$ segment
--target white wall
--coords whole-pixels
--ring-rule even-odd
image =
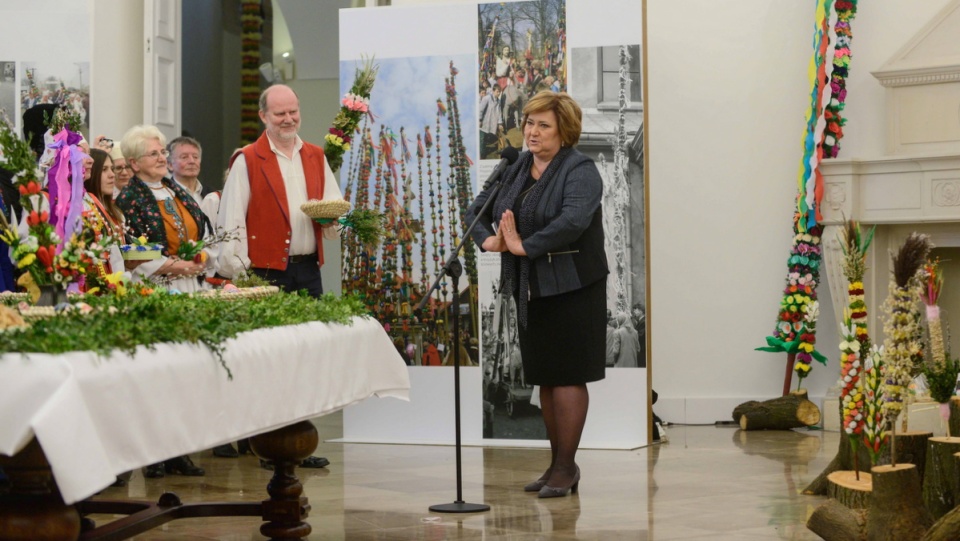
[[[143,68],[144,64],[143,51],[144,10],[142,2],[132,2],[128,0],[98,0],[93,3],[93,21],[91,73],[91,137],[104,134],[118,141],[130,126],[143,123]]]
[[[665,419],[676,422],[709,422],[727,418],[733,406],[746,399],[776,396],[781,389],[786,356],[751,351],[771,332],[784,280],[804,116],[810,95],[806,76],[814,18],[812,2],[683,0],[681,18],[677,2],[648,1],[648,59],[649,95],[651,262],[653,384],[663,402],[653,408]],[[877,69],[949,1],[919,3],[880,0],[862,5],[853,24],[852,61],[848,92],[847,121],[840,158],[873,157],[884,154],[883,89],[869,72]],[[825,317],[819,326],[818,347],[831,358],[828,367],[816,365],[805,384],[812,396],[823,395],[838,377],[836,324]],[[818,289],[824,308],[830,307],[826,285]]]

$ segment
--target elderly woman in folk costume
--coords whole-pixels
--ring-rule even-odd
[[[125,216],[129,234],[135,237],[145,237],[149,243],[163,245],[163,257],[143,263],[134,272],[145,277],[170,279],[169,287],[186,293],[209,288],[202,275],[212,276],[215,271],[216,254],[207,246],[194,257],[187,259],[179,256],[189,250],[189,246],[203,240],[212,230],[208,220],[193,198],[175,182],[168,178],[166,138],[155,126],[134,126],[124,136],[121,142],[121,151],[135,175],[120,194],[116,202]]]

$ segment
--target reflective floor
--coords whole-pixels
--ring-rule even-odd
[[[668,430],[670,442],[632,451],[581,451],[577,457],[583,476],[578,496],[544,500],[521,491],[522,485],[539,476],[549,457],[546,450],[465,448],[463,454],[463,494],[465,502],[490,504],[489,512],[463,515],[431,513],[428,506],[456,500],[455,457],[451,447],[322,443],[318,453],[333,462],[326,470],[299,470],[312,510],[308,520],[314,528],[310,539],[442,540],[447,539],[573,540],[819,540],[804,527],[805,520],[823,498],[800,495],[800,491],[825,467],[837,450],[839,434],[816,432],[743,432],[732,428],[671,426]],[[175,491],[184,501],[262,500],[271,472],[260,469],[252,456],[230,459],[215,458],[208,452],[194,455],[194,461],[208,471],[204,478],[173,476],[145,481],[140,472],[134,473],[127,487],[107,489],[100,497],[155,500],[163,491]],[[178,520],[133,538],[139,540],[261,540],[258,518],[217,518]],[[340,429],[338,414],[319,420],[322,438],[334,438]],[[112,517],[96,516],[101,525]]]

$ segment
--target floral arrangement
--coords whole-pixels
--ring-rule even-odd
[[[80,139],[79,134],[63,129],[54,136],[55,161],[49,172],[49,189],[53,203],[49,204],[42,190],[42,176],[36,167],[34,155],[26,142],[17,137],[5,123],[0,128],[0,145],[3,149],[6,169],[14,171],[13,182],[21,195],[22,215],[28,229],[22,234],[0,215],[0,237],[10,248],[17,268],[25,272],[17,282],[38,297],[40,285],[56,285],[63,287],[85,275],[89,266],[102,255],[105,247],[102,243],[89,243],[82,237],[82,206],[83,182],[71,182],[70,178],[82,178],[82,154],[76,146]]]
[[[870,455],[872,465],[878,465],[883,447],[887,441],[886,426],[882,410],[883,399],[882,386],[884,381],[883,372],[883,347],[874,345],[870,349],[864,360],[861,376],[861,385],[863,396],[863,419],[862,440]]]
[[[861,346],[861,351],[867,351],[870,347],[870,341],[867,326],[867,308],[865,302],[863,284],[863,277],[865,270],[866,255],[875,233],[875,226],[865,236],[861,232],[860,224],[854,220],[850,220],[846,223],[840,238],[840,243],[844,258],[841,263],[844,274],[848,281],[848,307],[850,318],[856,329],[856,336]]]
[[[851,56],[850,49],[852,34],[850,23],[856,14],[857,0],[836,0],[834,6],[837,16],[837,21],[834,26],[836,41],[834,49],[833,68],[830,79],[831,97],[825,108],[824,115],[826,122],[822,142],[823,158],[837,158],[839,151],[839,142],[843,135],[842,127],[846,124],[846,119],[841,114],[845,106],[846,94],[846,79],[848,75]]]
[[[261,0],[241,0],[241,90],[241,120],[240,124],[241,136],[241,145],[252,143],[257,139],[260,129],[259,114],[260,76],[259,67],[261,58],[260,47],[262,37],[261,28],[263,21],[261,13]]]
[[[843,337],[839,346],[841,353],[840,361],[841,367],[840,379],[838,383],[841,387],[841,396],[843,427],[846,434],[850,437],[855,449],[857,439],[863,430],[863,397],[859,383],[861,375],[861,345],[856,333],[857,327],[851,320],[848,312],[843,325]]]
[[[923,267],[923,273],[921,293],[921,298],[926,308],[931,356],[934,366],[943,366],[946,361],[946,356],[938,302],[943,284],[943,274],[938,260],[927,262]]]
[[[917,303],[920,284],[918,273],[931,248],[929,237],[913,232],[893,258],[893,280],[889,287],[889,295],[884,304],[884,354],[883,415],[891,427],[904,407],[904,398],[922,360],[922,331]]]
[[[205,263],[207,260],[207,254],[203,251],[206,245],[205,241],[203,239],[197,240],[188,239],[188,240],[180,244],[176,255],[181,259],[194,262],[195,263]]]
[[[372,59],[366,59],[361,67],[356,68],[354,81],[349,92],[345,94],[341,102],[341,109],[333,120],[333,124],[325,138],[324,152],[330,166],[334,172],[338,171],[343,162],[343,154],[350,149],[353,134],[365,114],[370,114],[369,105],[369,100],[379,67],[374,64]]]
[[[814,51],[810,62],[809,77],[811,87],[810,102],[806,117],[806,127],[803,139],[803,152],[797,178],[798,190],[794,220],[794,242],[788,262],[788,285],[781,300],[777,326],[772,335],[767,337],[767,346],[758,350],[788,353],[788,366],[792,363],[795,372],[805,375],[811,369],[810,361],[812,357],[825,364],[827,360],[813,350],[809,352],[798,352],[799,345],[793,346],[798,339],[812,348],[815,343],[815,331],[804,326],[800,312],[806,297],[815,300],[815,291],[819,278],[820,249],[818,245],[822,231],[820,205],[824,189],[819,164],[823,154],[823,138],[817,138],[817,128],[824,113],[822,101],[827,82],[826,67],[826,57],[829,44],[828,34],[830,19],[830,8],[835,0],[817,0],[813,46]],[[791,289],[798,275],[808,277],[809,293],[801,294],[801,303],[797,303],[795,293]],[[791,374],[788,369],[784,381],[784,395],[789,391]],[[844,21],[849,31],[849,17]],[[801,253],[805,248],[808,253]]]
[[[940,413],[943,420],[948,422],[950,415],[950,409],[949,402],[955,391],[958,373],[960,373],[960,362],[954,359],[949,359],[944,344],[943,331],[938,302],[943,286],[943,273],[938,260],[929,261],[923,266],[920,293],[921,298],[926,308],[926,315],[930,349],[931,363],[923,363],[923,372],[926,377],[931,397],[940,404]],[[948,424],[948,437],[950,436]]]
[[[766,338],[767,345],[756,350],[772,352],[785,352],[793,358],[788,360],[798,376],[798,388],[802,379],[808,375],[814,359],[825,365],[827,358],[815,349],[816,337],[815,332],[816,318],[819,310],[810,310],[811,306],[816,307],[816,287],[818,283],[821,257],[820,235],[821,227],[816,226],[807,232],[798,232],[794,237],[794,243],[788,262],[789,272],[787,278],[787,284],[783,292],[777,324],[772,335]],[[789,389],[789,379],[784,382],[784,395]]]

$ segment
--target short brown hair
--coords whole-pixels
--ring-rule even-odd
[[[565,92],[559,93],[544,89],[529,100],[523,110],[524,120],[524,126],[530,114],[553,111],[557,118],[557,126],[562,146],[567,147],[575,146],[578,142],[581,134],[582,124],[582,110],[575,100]]]

